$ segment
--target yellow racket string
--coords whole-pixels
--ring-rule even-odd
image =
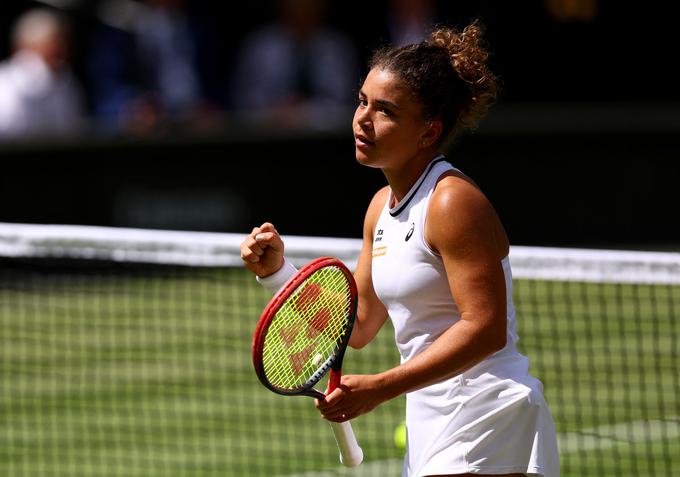
[[[334,353],[346,332],[347,319],[351,305],[350,289],[345,276],[339,268],[331,266],[318,269],[300,285],[296,289],[276,313],[266,333],[263,349],[263,364],[265,375],[270,383],[281,388],[291,390],[305,385]]]

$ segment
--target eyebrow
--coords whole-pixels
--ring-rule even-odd
[[[379,99],[375,101],[379,104],[384,105],[385,105],[397,110],[401,109],[401,107],[395,103],[392,102],[387,100]]]
[[[382,99],[378,99],[374,101],[381,105],[390,107],[394,109],[400,110],[401,108],[399,105],[388,100]],[[359,91],[359,96],[367,97],[366,96],[366,94],[361,90]]]

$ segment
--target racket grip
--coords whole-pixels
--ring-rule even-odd
[[[340,462],[347,467],[354,467],[360,464],[363,460],[363,452],[357,441],[351,425],[349,421],[339,423],[330,422],[340,453]]]

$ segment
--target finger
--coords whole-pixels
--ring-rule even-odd
[[[258,242],[254,236],[251,240],[250,237],[245,243],[248,249],[253,253],[259,257],[264,255],[266,246]]]
[[[265,232],[276,232],[276,229],[273,224],[272,224],[268,222],[264,222],[259,228],[260,231]]]
[[[330,406],[329,405],[325,399],[321,399],[315,398],[315,406],[318,410],[323,411],[327,410]]]
[[[341,392],[337,393],[335,391],[328,395],[323,399],[315,399],[315,405],[319,411],[323,414],[335,413],[341,404],[343,397]]]
[[[336,410],[338,411],[327,413],[322,413],[322,417],[328,421],[337,422],[343,422],[351,419],[350,413],[346,410]]]
[[[322,418],[330,421],[339,422],[343,417],[344,412],[338,408],[329,408],[325,400],[315,399],[315,406],[320,413]]]
[[[264,250],[253,240],[248,239],[243,243],[241,244],[240,251],[241,258],[246,262],[251,263],[255,263],[259,262],[260,258],[264,253]]]
[[[251,260],[253,254],[257,254],[253,249],[253,244],[258,244],[254,237],[261,232],[259,227],[254,227],[251,232],[251,233],[247,235],[240,245],[240,255],[243,260]]]
[[[274,249],[279,249],[282,242],[280,236],[275,232],[260,232],[254,236],[255,243],[262,248],[271,247]]]
[[[329,409],[339,405],[343,400],[345,396],[344,390],[341,388],[337,388],[326,396],[324,400],[324,407]]]

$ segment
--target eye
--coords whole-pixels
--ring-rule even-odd
[[[392,116],[393,114],[393,112],[387,108],[383,108],[385,107],[379,109],[379,111],[380,113],[385,115],[388,116]]]
[[[358,100],[359,105],[364,106],[364,107],[367,106],[367,99],[365,98],[359,97]]]

